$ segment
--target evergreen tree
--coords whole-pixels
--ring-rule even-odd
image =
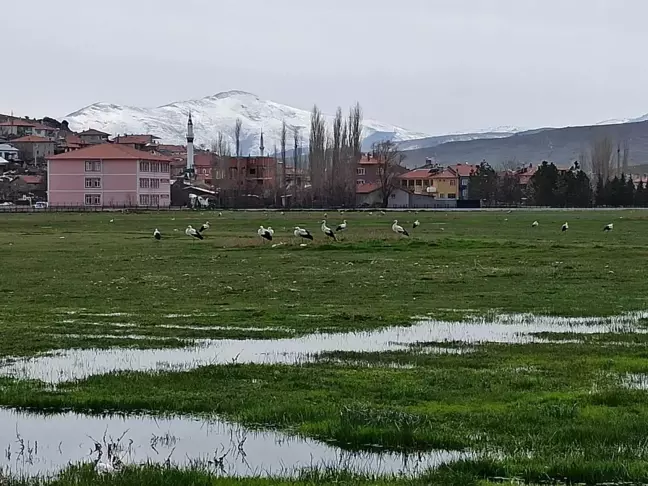
[[[601,177],[598,177],[597,182],[595,193],[595,205],[600,207],[606,205],[607,203],[606,185]]]
[[[469,195],[470,199],[477,199],[485,201],[488,204],[495,202],[497,194],[498,184],[498,178],[497,174],[491,166],[486,161],[482,161],[475,171],[470,175],[469,184]]]
[[[559,201],[558,190],[559,172],[554,163],[543,162],[531,179],[530,183],[534,199],[534,204],[540,206],[553,206],[563,201]]]
[[[625,183],[624,200],[624,206],[628,207],[633,206],[634,202],[636,189],[635,188],[634,183],[631,176],[628,177]]]
[[[642,180],[640,179],[637,185],[634,196],[634,205],[638,207],[645,207],[646,197],[646,188]]]

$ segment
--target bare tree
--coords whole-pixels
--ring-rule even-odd
[[[387,207],[391,196],[397,187],[396,181],[404,160],[405,156],[399,149],[397,144],[392,141],[388,140],[381,142],[375,143],[372,148],[373,153],[378,163],[378,177],[382,195],[382,206]]]
[[[235,122],[234,131],[234,135],[236,154],[236,165],[237,169],[236,180],[236,184],[237,196],[239,196],[242,189],[241,185],[243,180],[241,172],[241,142],[242,120],[238,117]]]
[[[629,160],[630,152],[629,143],[627,139],[623,142],[622,168],[622,170],[624,174],[628,175],[629,173]]]
[[[320,201],[322,197],[325,183],[326,129],[326,124],[319,108],[315,105],[311,114],[311,130],[309,142],[309,162],[311,179],[311,183],[314,198]]]
[[[610,178],[612,156],[614,149],[612,140],[607,136],[603,136],[592,143],[590,158],[593,172],[597,180],[599,179],[605,182]]]
[[[287,125],[284,119],[282,122],[282,128],[280,141],[281,153],[282,172],[281,187],[281,195],[285,197],[286,193],[287,181],[287,166],[286,168],[287,160],[286,154],[287,138]]]
[[[231,155],[231,148],[229,142],[223,132],[219,131],[216,139],[212,144],[212,151],[214,155],[214,161],[212,169],[212,178],[214,182],[219,181],[219,185],[222,185],[222,181],[227,179],[228,175],[228,160]]]
[[[300,195],[301,183],[301,168],[300,140],[300,134],[298,126],[293,126],[293,178],[294,196],[297,201]]]
[[[358,102],[356,105],[350,109],[348,121],[346,125],[347,136],[346,149],[346,167],[345,174],[346,184],[347,204],[351,205],[355,205],[356,179],[356,169],[362,157],[362,146],[361,148],[363,127],[362,124],[362,110]]]

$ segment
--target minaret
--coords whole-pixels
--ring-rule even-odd
[[[264,152],[265,148],[264,145],[264,141],[263,130],[261,130],[260,141],[260,156],[263,157],[264,157]]]
[[[187,138],[186,136],[187,144],[187,157],[186,168],[188,173],[191,174],[194,168],[194,145],[193,147],[194,138],[193,123],[191,113],[189,113],[188,121],[187,126]]]

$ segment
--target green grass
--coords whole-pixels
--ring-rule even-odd
[[[0,356],[25,355],[60,347],[95,347],[83,334],[137,334],[183,338],[276,337],[312,332],[369,329],[391,324],[407,324],[413,314],[457,315],[452,309],[528,311],[566,315],[604,315],[648,307],[643,264],[648,254],[645,243],[648,212],[638,210],[602,212],[436,213],[367,214],[345,213],[350,228],[341,243],[325,242],[317,226],[322,213],[225,213],[221,219],[213,213],[77,214],[9,214],[0,216],[0,246],[3,250],[3,276],[0,280],[0,328],[6,338],[0,341]],[[416,217],[423,223],[410,240],[399,240],[389,229],[394,217],[407,226]],[[182,232],[188,223],[199,224],[206,219],[212,220],[212,228],[203,242],[189,240]],[[293,243],[290,228],[296,225],[309,227],[318,240],[305,249]],[[259,223],[276,228],[276,241],[287,245],[276,248],[261,244],[255,233]],[[159,323],[235,327],[232,331],[160,329]],[[90,314],[118,312],[128,315],[110,317],[65,315],[83,309]],[[150,235],[155,226],[163,232],[165,239],[158,243]],[[608,221],[615,221],[615,230],[607,235],[600,230]],[[570,232],[561,235],[559,228],[564,220],[570,220]],[[114,328],[113,322],[135,324],[135,328]],[[331,212],[328,223],[333,224],[343,217]],[[261,326],[271,328],[264,332],[244,330]],[[170,314],[189,314],[193,317],[164,318]],[[61,333],[81,334],[74,339],[62,337]],[[532,229],[529,222],[538,219],[541,227]]]
[[[320,331],[368,330],[395,324],[409,324],[414,314],[456,319],[465,313],[528,312],[573,316],[610,315],[648,308],[646,274],[648,211],[595,212],[431,213],[389,215],[346,213],[350,230],[339,243],[324,242],[318,227],[319,213],[226,213],[222,219],[212,213],[88,214],[28,214],[0,216],[0,248],[4,248],[3,276],[0,280],[0,356],[23,356],[58,348],[181,346],[193,338],[280,338]],[[603,481],[648,481],[648,396],[646,391],[624,389],[620,378],[627,373],[648,374],[648,354],[645,334],[574,334],[568,329],[537,335],[556,343],[478,345],[466,354],[430,354],[427,346],[464,347],[463,343],[422,343],[403,350],[378,353],[327,352],[314,363],[299,366],[230,364],[180,372],[110,374],[52,388],[40,383],[0,379],[0,405],[55,410],[218,414],[251,426],[274,427],[336,443],[351,450],[379,447],[396,450],[465,449],[485,454],[402,484],[473,484],[498,477],[518,477],[530,482],[565,480],[590,484]],[[202,472],[136,468],[123,473],[120,484],[318,484],[380,484],[393,479],[352,477],[249,480],[217,479]],[[389,229],[395,216],[405,225],[418,218],[422,224],[410,240],[399,240]],[[204,242],[191,241],[181,233],[188,222],[197,226],[208,218],[213,225]],[[290,227],[307,226],[319,240],[304,249],[292,241]],[[56,484],[91,484],[90,471],[70,469]],[[279,247],[262,244],[254,233],[260,224],[273,226]],[[155,226],[166,236],[160,243],[150,237]],[[616,223],[613,233],[601,231],[608,221]],[[566,219],[571,229],[562,235],[559,228]],[[331,212],[330,226],[343,218]],[[116,478],[99,480],[117,485]]]

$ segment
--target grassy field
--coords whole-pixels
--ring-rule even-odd
[[[396,214],[329,213],[330,227],[346,219],[350,228],[340,242],[328,242],[319,230],[322,213],[215,213],[79,214],[38,214],[0,215],[0,248],[4,248],[0,295],[0,358],[26,356],[52,349],[125,347],[145,348],[178,347],[198,338],[273,339],[313,333],[357,331],[410,323],[416,314],[456,320],[465,314],[529,312],[565,316],[607,316],[648,309],[646,274],[648,211],[632,210],[591,212],[400,213]],[[465,342],[428,342],[393,352],[328,352],[301,366],[238,364],[204,367],[183,372],[108,374],[52,388],[41,383],[0,378],[0,405],[53,410],[174,412],[222,415],[249,425],[277,428],[336,443],[349,450],[376,448],[422,451],[441,449],[473,451],[475,457],[402,484],[482,484],[492,478],[521,478],[530,483],[554,480],[590,483],[648,480],[648,412],[646,391],[628,385],[627,377],[648,375],[647,333],[643,332],[577,334],[567,329],[537,334],[545,343],[482,343],[461,354],[430,353],[433,347],[465,347]],[[372,478],[319,476],[291,481],[250,479],[249,483],[214,478],[199,472],[146,469],[127,470],[121,484],[331,484],[377,484]],[[192,241],[182,233],[187,224],[198,226],[207,219],[213,224],[204,241]],[[394,218],[409,228],[416,218],[422,222],[409,239],[400,239],[389,229]],[[317,240],[303,248],[291,235],[295,224],[310,229]],[[260,224],[274,227],[277,247],[262,243],[255,233]],[[74,469],[74,484],[91,484],[87,471]],[[159,243],[151,237],[156,226],[165,235]],[[603,226],[612,221],[615,230],[604,234]],[[73,484],[65,474],[57,485]],[[569,220],[569,232],[559,230]]]

